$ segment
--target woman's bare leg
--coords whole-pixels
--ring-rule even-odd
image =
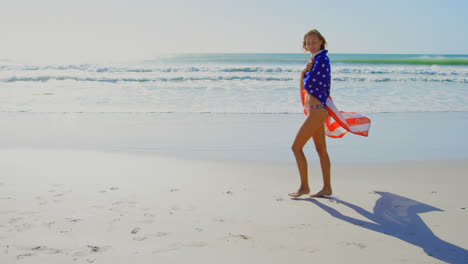
[[[325,130],[323,126],[316,130],[313,136],[313,138],[318,155],[319,155],[322,172],[323,180],[323,188],[317,193],[310,197],[315,197],[328,196],[332,194],[331,180],[330,169],[331,166],[326,144],[325,135]]]
[[[301,180],[301,184],[298,191],[288,194],[293,197],[298,197],[305,194],[309,194],[310,190],[308,182],[308,170],[307,161],[303,151],[303,148],[307,142],[315,133],[319,128],[323,128],[324,121],[326,116],[326,112],[320,109],[312,109],[297,134],[294,142],[292,146],[292,150],[295,156]]]

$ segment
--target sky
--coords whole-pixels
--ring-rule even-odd
[[[309,29],[316,28],[326,37],[330,53],[464,54],[468,54],[468,0],[400,0],[388,1],[310,0],[306,1],[248,0],[111,0],[0,0],[0,59],[59,60],[124,59],[153,57],[164,53],[204,53],[208,52],[223,53],[302,53],[302,37]]]

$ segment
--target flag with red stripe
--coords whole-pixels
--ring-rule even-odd
[[[328,97],[326,104],[327,116],[325,122],[325,132],[328,137],[337,138],[341,138],[348,132],[358,135],[367,137],[369,132],[371,122],[369,118],[357,113],[351,112],[347,112],[339,111],[337,107],[335,106],[331,97]],[[305,94],[308,92],[304,89],[301,93],[301,100],[304,107],[305,100]],[[307,113],[304,109],[304,111],[307,116]]]

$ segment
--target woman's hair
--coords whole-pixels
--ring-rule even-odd
[[[322,46],[321,44],[320,50],[324,50],[327,44],[326,40],[325,39],[318,30],[314,29],[313,29],[309,31],[304,35],[303,44],[303,48],[306,52],[306,37],[310,35],[315,35],[319,38],[318,39],[322,41]]]

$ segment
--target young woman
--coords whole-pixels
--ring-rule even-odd
[[[327,116],[327,112],[325,107],[330,93],[330,64],[325,47],[327,43],[325,39],[320,32],[314,29],[305,34],[303,42],[303,48],[312,54],[311,60],[301,73],[300,84],[301,94],[305,88],[307,92],[304,99],[304,108],[307,113],[307,117],[298,132],[292,146],[292,150],[295,156],[301,180],[301,185],[297,191],[289,194],[292,198],[311,193],[308,182],[308,170],[307,161],[303,151],[303,147],[312,137],[320,160],[323,179],[323,188],[318,192],[310,196],[317,197],[332,195],[330,168],[331,166],[326,144],[324,123]]]

